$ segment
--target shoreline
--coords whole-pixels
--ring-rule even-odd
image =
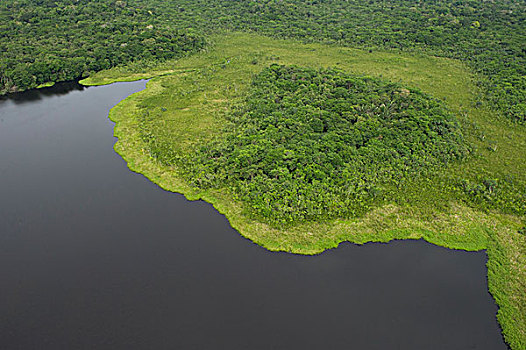
[[[515,349],[519,349],[526,344],[526,292],[520,293],[520,287],[526,280],[526,273],[520,270],[522,262],[526,257],[521,251],[521,236],[516,232],[521,223],[521,217],[490,212],[484,213],[455,202],[450,203],[447,211],[432,213],[435,221],[422,219],[422,213],[412,207],[390,204],[375,209],[359,219],[340,219],[324,223],[303,223],[284,230],[280,230],[250,219],[243,215],[242,204],[233,199],[231,195],[222,190],[199,191],[190,187],[176,175],[176,169],[162,164],[151,155],[146,144],[141,138],[137,116],[142,104],[147,98],[160,96],[169,89],[168,78],[176,86],[185,86],[178,78],[188,73],[205,69],[220,60],[230,56],[213,51],[203,65],[195,65],[204,54],[199,54],[173,62],[163,63],[158,69],[147,72],[126,74],[125,69],[111,70],[80,81],[84,85],[104,85],[116,82],[150,79],[145,89],[129,96],[110,110],[109,117],[115,124],[114,135],[118,139],[113,148],[126,162],[130,170],[141,174],[165,190],[182,194],[189,200],[202,200],[209,203],[229,221],[230,225],[244,237],[271,251],[279,251],[307,255],[319,254],[328,249],[336,248],[342,242],[361,244],[372,242],[387,242],[397,239],[420,239],[445,248],[472,251],[486,250],[488,258],[488,288],[499,307],[497,316],[507,343]],[[173,114],[193,111],[196,106],[201,108],[203,101],[207,104],[205,113],[225,107],[221,92],[214,92],[214,98],[198,96],[178,110],[170,109]],[[285,50],[282,46],[293,45],[285,41],[264,38],[261,51],[266,48]],[[294,47],[308,60],[310,56],[302,51],[324,49],[323,45],[303,45],[295,43]],[[247,40],[254,40],[254,35],[230,34],[230,39],[238,40],[238,45]],[[339,51],[360,56],[354,49],[342,49],[337,47],[326,50],[333,52]],[[252,58],[248,52],[245,57],[237,56],[235,64],[241,65]],[[404,60],[407,56],[386,53],[387,58]],[[244,68],[250,71],[256,68],[248,65]],[[206,92],[214,91],[206,85]],[[211,124],[221,123],[214,119]],[[405,68],[402,63],[400,72]],[[446,59],[434,59],[442,62]]]

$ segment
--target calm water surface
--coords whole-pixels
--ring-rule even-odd
[[[130,172],[123,161],[113,150],[113,125],[107,118],[109,108],[128,95],[144,88],[144,81],[83,89],[75,84],[66,84],[40,92],[25,93],[0,101],[0,349],[383,349],[506,349],[495,316],[497,309],[487,290],[484,252],[472,253],[448,250],[419,241],[399,241],[388,244],[343,245],[314,258],[269,252],[242,238],[208,203],[188,202],[182,196],[163,191],[140,175]]]

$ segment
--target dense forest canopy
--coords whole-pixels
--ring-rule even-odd
[[[201,188],[228,188],[243,200],[258,218],[278,224],[326,218],[354,216],[365,211],[372,202],[383,200],[382,184],[400,182],[405,178],[428,174],[438,166],[463,158],[467,150],[455,118],[441,103],[416,90],[406,89],[396,84],[372,78],[353,76],[337,70],[319,70],[274,64],[257,75],[246,98],[230,116],[230,122],[220,140],[203,146],[198,153],[183,158],[188,181]]]
[[[3,1],[0,5],[0,91],[4,92],[23,90],[36,87],[43,83],[71,80],[87,76],[91,73],[138,60],[162,60],[180,57],[189,52],[193,52],[204,47],[205,42],[203,37],[179,26],[153,24],[153,13],[143,8],[128,7],[124,1]]]
[[[60,81],[82,77],[96,71],[138,60],[161,60],[177,57],[204,48],[207,34],[223,30],[250,30],[273,36],[298,38],[305,41],[320,41],[371,49],[422,50],[432,54],[461,59],[480,75],[478,81],[482,86],[489,103],[515,121],[522,122],[526,121],[526,2],[519,0],[476,1],[472,0],[401,0],[395,1],[373,0],[261,0],[257,1],[183,0],[172,1],[144,0],[115,1],[109,0],[69,0],[57,2],[50,0],[3,0],[0,5],[0,89],[3,93],[31,88],[50,81]]]

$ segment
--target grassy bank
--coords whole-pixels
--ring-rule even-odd
[[[110,117],[115,123],[116,150],[126,161],[131,170],[141,173],[166,190],[182,193],[190,200],[203,199],[220,211],[243,236],[270,250],[314,255],[345,241],[357,243],[389,241],[395,239],[424,239],[434,244],[454,249],[473,250],[488,249],[488,287],[499,306],[498,318],[507,341],[514,350],[526,348],[526,237],[518,232],[525,219],[521,211],[524,201],[524,185],[526,181],[526,128],[519,127],[473,103],[478,94],[469,71],[458,61],[434,57],[365,51],[314,44],[305,45],[292,41],[282,41],[246,34],[232,34],[214,38],[215,44],[207,52],[154,66],[145,67],[138,63],[133,66],[100,72],[81,82],[86,85],[97,85],[151,78],[146,89],[127,98],[111,110]],[[336,67],[351,73],[379,77],[417,88],[444,101],[457,116],[472,152],[467,161],[450,164],[431,179],[419,179],[400,188],[391,188],[392,200],[358,218],[345,218],[321,222],[305,222],[283,228],[272,226],[250,218],[242,203],[226,189],[204,191],[190,186],[182,179],[176,165],[163,162],[163,154],[178,156],[194,152],[197,147],[220,135],[229,108],[243,97],[253,76],[272,63],[313,67]],[[484,179],[492,179],[500,186],[498,192],[489,187],[487,195],[482,187],[480,196],[462,192],[457,182],[461,180],[476,187]]]
[[[55,83],[53,82],[47,82],[42,84],[41,84],[36,87],[38,89],[49,87],[51,87],[55,85]]]

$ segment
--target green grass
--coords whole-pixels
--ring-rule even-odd
[[[97,85],[151,78],[146,89],[127,98],[111,110],[110,117],[115,122],[116,150],[127,162],[130,169],[143,174],[166,190],[182,193],[190,200],[202,199],[210,203],[228,218],[232,226],[247,238],[272,251],[285,251],[300,254],[318,254],[345,241],[361,244],[367,242],[385,242],[395,239],[421,239],[444,247],[473,251],[487,248],[489,289],[499,306],[498,317],[506,340],[513,349],[526,349],[526,237],[518,232],[525,219],[522,209],[526,179],[526,129],[473,103],[479,95],[469,71],[458,61],[436,57],[375,52],[273,39],[247,34],[235,33],[215,38],[213,47],[199,54],[153,66],[142,66],[140,62],[132,66],[101,72],[81,82],[86,85]],[[433,179],[416,180],[400,189],[392,188],[393,200],[385,206],[373,208],[362,217],[340,219],[327,222],[308,222],[280,229],[252,219],[245,215],[244,205],[225,189],[201,191],[186,184],[174,166],[166,166],[158,155],[151,152],[152,144],[175,156],[192,153],[196,147],[219,136],[230,106],[242,98],[253,76],[272,63],[313,67],[337,67],[351,73],[379,77],[417,88],[444,101],[459,119],[465,136],[474,150],[468,161],[450,165]],[[503,201],[497,197],[490,204],[483,198],[480,203],[463,198],[454,182],[463,178],[474,183],[488,176],[509,187]]]
[[[51,87],[55,85],[55,82],[48,82],[41,84],[37,86],[37,89],[48,87]]]

